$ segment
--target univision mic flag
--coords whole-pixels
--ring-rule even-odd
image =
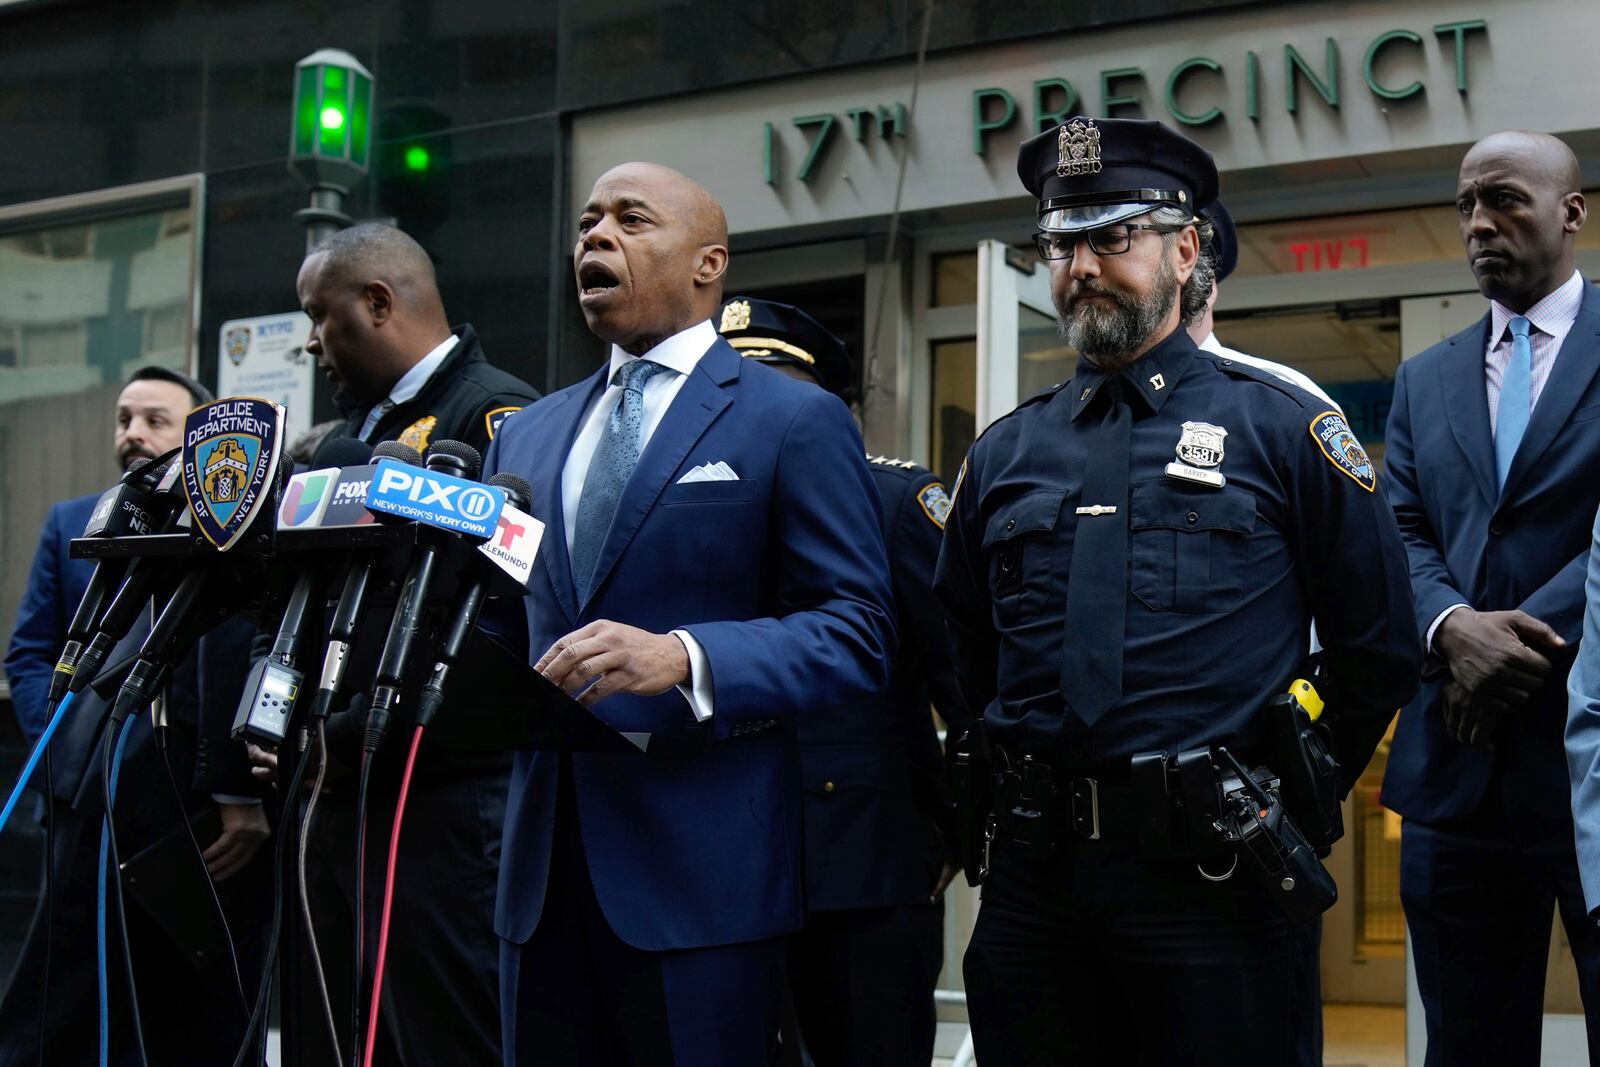
[[[195,408],[186,418],[182,462],[185,492],[197,529],[221,552],[233,547],[271,497],[279,463],[285,408],[269,401],[250,397],[230,397]]]

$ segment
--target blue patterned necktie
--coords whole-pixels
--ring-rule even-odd
[[[1503,489],[1514,456],[1527,428],[1531,413],[1531,365],[1530,320],[1521,315],[1510,318],[1508,325],[1512,338],[1511,355],[1503,376],[1498,403],[1495,440],[1497,487]]]
[[[638,358],[618,369],[611,383],[622,386],[622,393],[610,414],[586,473],[578,505],[571,555],[572,570],[580,604],[587,602],[599,556],[623,491],[640,455],[644,414],[644,388],[650,378],[667,367]]]

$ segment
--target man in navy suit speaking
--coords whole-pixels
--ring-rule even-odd
[[[889,574],[864,447],[845,406],[835,397],[740,356],[712,326],[729,257],[721,207],[692,180],[661,166],[630,162],[600,177],[578,219],[574,264],[580,304],[591,331],[612,345],[606,365],[585,381],[547,397],[507,420],[488,457],[484,472],[513,471],[533,483],[533,514],[548,526],[525,604],[529,662],[619,730],[652,735],[647,752],[627,755],[521,753],[512,772],[497,906],[506,1064],[672,1064],[740,1067],[769,1062],[774,1052],[786,936],[802,926],[799,771],[792,718],[862,697],[885,685],[895,642]]]
[[[1551,915],[1559,904],[1585,1001],[1591,1062],[1600,1062],[1600,934],[1588,917],[1579,880],[1563,744],[1567,676],[1581,632],[1590,530],[1600,495],[1600,292],[1575,270],[1575,241],[1586,215],[1578,162],[1564,143],[1546,134],[1506,131],[1477,142],[1462,161],[1456,197],[1459,224],[1470,267],[1490,305],[1481,321],[1401,365],[1387,433],[1390,495],[1408,552],[1419,627],[1429,653],[1421,693],[1400,716],[1383,785],[1383,803],[1404,816],[1400,885],[1427,1023],[1429,1064],[1538,1064]]]

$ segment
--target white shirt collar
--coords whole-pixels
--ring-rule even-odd
[[[407,402],[416,396],[446,358],[459,339],[453,333],[427,354],[402,376],[391,389],[387,399],[395,406]]]
[[[1583,274],[1575,269],[1571,277],[1562,285],[1529,308],[1525,316],[1535,328],[1550,336],[1564,336],[1571,326],[1582,303]],[[1508,322],[1517,314],[1497,301],[1492,301],[1490,348],[1507,339]]]
[[[1203,341],[1199,342],[1197,347],[1202,350],[1216,354],[1223,354],[1223,347],[1218,340],[1214,331],[1211,331]]]
[[[686,376],[693,371],[700,359],[716,340],[717,332],[708,319],[667,338],[639,357],[633,356],[614,344],[611,349],[607,382],[614,380],[618,369],[637,358],[647,359]]]

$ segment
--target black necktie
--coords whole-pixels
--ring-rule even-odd
[[[1122,378],[1114,376],[1102,386],[1100,398],[1107,406],[1101,422],[1091,433],[1067,587],[1066,621],[1060,682],[1068,706],[1088,725],[1093,726],[1122,696],[1122,655],[1128,587],[1129,457],[1132,417]]]

